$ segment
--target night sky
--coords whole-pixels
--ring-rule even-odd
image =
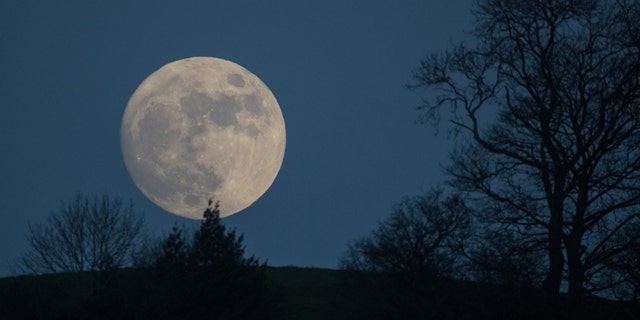
[[[1,167],[0,192],[0,277],[12,274],[10,266],[26,248],[25,234],[30,223],[43,222],[49,212],[78,193],[108,193],[133,200],[137,208],[144,212],[147,228],[158,236],[168,232],[174,223],[190,225],[194,222],[170,214],[153,204],[136,188],[123,163],[120,147],[120,124],[127,102],[138,85],[150,74],[167,63],[192,56],[212,56],[236,62],[261,78],[276,96],[285,118],[287,143],[282,169],[271,188],[251,207],[223,221],[243,235],[247,252],[274,266],[291,265],[335,268],[347,242],[369,233],[403,196],[417,194],[443,181],[442,167],[452,142],[443,128],[437,136],[433,127],[415,124],[420,97],[404,87],[422,56],[447,49],[471,28],[471,0],[341,1],[45,1],[4,0],[0,2],[0,94],[2,98],[0,124]]]

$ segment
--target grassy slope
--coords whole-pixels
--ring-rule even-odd
[[[343,271],[326,269],[291,267],[270,267],[267,272],[269,284],[279,298],[281,314],[282,319],[302,319],[306,320],[323,319],[339,320],[344,319],[357,319],[363,317],[363,311],[361,307],[369,295],[361,288],[354,286],[348,273]]]
[[[310,268],[288,267],[268,267],[267,272],[267,284],[277,304],[278,318],[285,319],[353,319],[357,309],[354,304],[354,295],[360,294],[346,285],[349,275],[337,270]],[[96,278],[95,274],[84,273],[80,274],[57,274],[38,276],[27,276],[0,278],[0,297],[4,297],[6,301],[0,301],[0,314],[4,304],[16,305],[28,298],[31,305],[35,305],[44,310],[63,311],[76,308],[84,298],[90,295],[95,285]],[[136,277],[139,277],[138,270],[126,270],[118,275],[122,281],[134,283]],[[37,310],[26,310],[25,318],[46,318],[46,315],[39,314]]]
[[[330,320],[369,318],[365,313],[374,309],[376,299],[371,299],[371,293],[362,287],[353,284],[348,273],[336,270],[292,267],[269,267],[267,271],[268,286],[277,304],[278,319],[332,319]],[[0,278],[0,297],[4,297],[4,301],[0,301],[0,319],[2,312],[2,305],[19,303],[25,299],[32,299],[30,304],[46,310],[60,311],[62,315],[67,310],[71,310],[85,297],[91,294],[92,284],[96,275],[86,274],[58,274],[33,277]],[[507,302],[513,308],[532,308],[531,304],[539,308],[547,304],[528,295],[515,298],[500,288],[481,286],[476,284],[450,283],[446,295],[451,297],[445,308],[463,307],[470,316],[460,318],[484,318],[478,311],[485,309],[490,304]],[[607,313],[616,310],[616,318],[636,319],[634,315],[621,316],[619,306],[614,306],[613,302],[595,301],[588,313]],[[140,276],[141,270],[125,270],[120,275],[125,282]],[[46,315],[36,314],[20,314],[20,318],[49,319]],[[503,307],[489,308],[494,311],[503,309]],[[496,314],[492,312],[490,318],[495,319]],[[127,292],[117,294],[127,296]],[[27,313],[36,311],[27,309]],[[566,314],[557,318],[566,318]],[[532,313],[530,318],[536,318]]]

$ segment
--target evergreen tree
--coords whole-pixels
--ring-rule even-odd
[[[159,280],[154,283],[151,296],[145,302],[142,319],[258,319],[271,318],[271,304],[265,280],[266,264],[260,265],[255,257],[244,258],[243,236],[237,236],[235,230],[228,230],[220,218],[219,203],[209,199],[208,206],[203,214],[204,219],[192,237],[183,229],[175,226],[163,242],[160,256],[156,260],[156,273]]]
[[[171,232],[163,242],[162,245],[162,250],[160,256],[157,258],[155,263],[157,267],[183,267],[187,265],[190,248],[186,241],[182,230],[175,225],[174,225]]]
[[[199,229],[195,234],[191,251],[190,260],[191,264],[195,266],[235,266],[244,264],[244,249],[242,245],[243,236],[236,237],[235,230],[228,231],[220,219],[219,201],[212,207],[213,200],[208,200],[208,206],[204,212],[204,219]]]

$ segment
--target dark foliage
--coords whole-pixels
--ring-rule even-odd
[[[265,274],[266,264],[260,265],[254,257],[245,258],[242,236],[237,236],[235,231],[228,231],[219,216],[219,203],[212,207],[212,200],[209,200],[209,205],[203,214],[204,218],[191,243],[187,241],[183,231],[175,227],[163,242],[161,255],[156,259],[156,267],[151,270],[161,282],[151,284],[152,288],[150,295],[143,305],[145,319],[184,319],[187,315],[194,319],[267,319],[272,315],[271,305],[265,283]]]
[[[257,266],[257,261],[254,257],[244,258],[244,247],[242,246],[243,236],[237,236],[234,230],[228,231],[225,226],[221,222],[219,215],[219,203],[216,203],[212,209],[211,205],[213,200],[209,200],[209,206],[204,213],[204,220],[200,228],[195,234],[193,242],[190,251],[189,264],[195,266]]]
[[[183,266],[186,266],[188,262],[190,249],[184,234],[183,230],[174,225],[171,232],[162,243],[161,250],[153,260],[155,260],[153,264],[159,268],[171,268]]]

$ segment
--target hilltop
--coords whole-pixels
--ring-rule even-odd
[[[549,298],[537,291],[492,286],[475,283],[442,280],[434,282],[432,287],[426,286],[423,292],[408,294],[398,287],[387,287],[385,292],[377,291],[386,278],[381,275],[356,275],[340,270],[292,267],[267,267],[265,275],[273,319],[376,319],[406,318],[406,314],[419,310],[432,319],[512,319],[640,319],[640,309],[638,305],[611,301],[597,298],[589,298],[577,305],[564,298]],[[3,319],[45,319],[122,318],[124,313],[130,319],[145,318],[145,309],[155,307],[145,304],[145,289],[151,281],[160,281],[149,270],[125,269],[104,273],[66,273],[35,276],[20,276],[0,279],[0,313]],[[168,304],[171,300],[171,292],[166,292]]]

